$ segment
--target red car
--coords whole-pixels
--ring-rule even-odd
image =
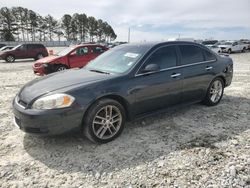
[[[0,59],[3,59],[7,61],[5,62],[13,62],[17,59],[22,59],[33,58],[36,60],[40,59],[49,55],[48,54],[46,47],[42,44],[37,44],[33,43],[31,44],[22,44],[15,47],[9,50],[7,50],[0,52]]]
[[[33,66],[34,73],[38,75],[45,75],[54,72],[72,68],[79,68],[84,67],[87,63],[95,58],[107,50],[107,48],[103,46],[94,44],[85,44],[83,45],[78,45],[69,47],[63,50],[57,54],[52,56],[49,56],[45,58],[39,59]]]

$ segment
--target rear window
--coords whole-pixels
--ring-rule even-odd
[[[106,50],[102,47],[98,46],[94,47],[92,47],[92,52],[96,54],[99,54],[104,52]]]
[[[191,45],[179,45],[182,57],[182,65],[193,64],[191,63],[196,63],[204,61],[203,53],[201,48],[197,46]]]

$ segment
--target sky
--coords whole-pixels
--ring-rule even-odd
[[[33,10],[43,16],[50,14],[59,20],[64,14],[83,13],[108,22],[113,28],[117,35],[117,41],[128,41],[128,28],[130,28],[131,34],[130,38],[131,42],[148,41],[157,41],[171,39],[180,37],[183,38],[208,39],[237,39],[246,38],[250,39],[250,0],[163,0],[80,0],[0,0],[0,7],[8,6],[6,7],[21,6]]]

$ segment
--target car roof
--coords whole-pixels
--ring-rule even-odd
[[[182,44],[187,44],[200,45],[202,45],[196,42],[186,41],[165,41],[163,42],[145,42],[133,43],[121,44],[120,46],[122,45],[126,46],[124,45],[129,46],[142,46],[150,48],[160,46],[167,45]]]
[[[76,48],[77,47],[81,47],[94,46],[100,46],[105,47],[105,46],[98,44],[88,43],[83,44],[73,45],[72,47]]]

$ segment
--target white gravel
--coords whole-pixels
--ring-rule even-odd
[[[232,85],[225,89],[225,96],[219,105],[214,107],[207,107],[200,104],[195,104],[181,109],[171,110],[167,113],[148,118],[127,124],[123,134],[113,142],[103,145],[97,145],[93,144],[79,134],[75,134],[53,137],[38,137],[27,135],[13,126],[11,103],[14,96],[24,84],[36,77],[31,70],[32,61],[19,61],[13,64],[0,61],[0,167],[0,187],[91,187],[209,187],[213,188],[222,187],[250,187],[250,53],[231,55],[235,63],[234,68],[234,77]]]

